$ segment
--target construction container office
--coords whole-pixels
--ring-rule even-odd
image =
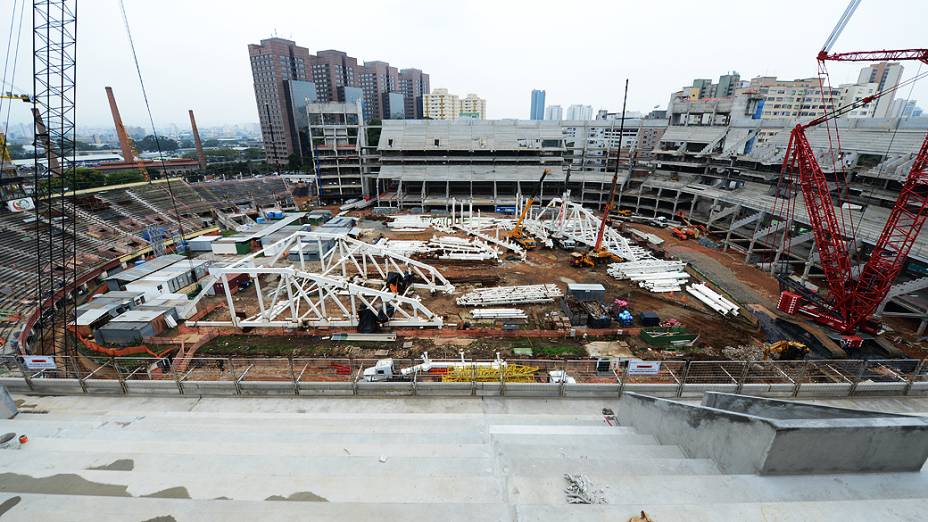
[[[179,261],[186,260],[183,256],[172,254],[168,254],[146,261],[137,262],[135,266],[114,274],[109,275],[105,280],[109,290],[114,291],[124,290],[127,283],[133,282],[139,279],[171,265]]]
[[[117,317],[94,331],[94,339],[101,344],[117,346],[125,346],[141,344],[145,338],[156,336],[169,328],[165,318],[167,309],[151,309],[149,310],[131,310]]]

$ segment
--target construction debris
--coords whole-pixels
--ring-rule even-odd
[[[585,475],[579,474],[573,475],[565,473],[564,477],[568,484],[564,491],[565,491],[567,502],[571,504],[606,504],[607,502],[602,489],[594,489],[590,481]]]
[[[757,346],[750,346],[740,345],[736,347],[732,346],[725,346],[721,351],[723,355],[726,359],[752,362],[761,360],[764,356],[762,348]]]
[[[477,289],[472,291],[457,299],[457,304],[461,306],[489,306],[507,304],[520,304],[543,303],[551,302],[564,295],[558,286],[554,284],[499,287]]]

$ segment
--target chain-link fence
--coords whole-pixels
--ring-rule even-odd
[[[769,361],[623,361],[608,359],[483,361],[479,360],[429,361],[406,359],[197,357],[174,361],[168,358],[59,356],[37,357],[0,356],[0,383],[12,391],[57,394],[157,394],[265,396],[270,395],[497,395],[539,397],[616,397],[628,390],[663,397],[698,397],[709,390],[772,397],[808,397],[928,394],[928,365],[924,359]]]

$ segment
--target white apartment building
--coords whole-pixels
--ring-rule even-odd
[[[877,91],[884,91],[896,87],[899,83],[904,69],[902,65],[898,63],[881,62],[861,69],[858,78],[858,84],[873,83],[877,85]],[[880,118],[890,117],[894,99],[895,91],[892,91],[875,101],[876,105],[873,112],[873,117]]]
[[[574,104],[568,107],[565,120],[593,120],[593,108],[589,105]]]
[[[486,100],[472,93],[463,98],[450,93],[444,88],[435,88],[431,93],[423,95],[423,116],[428,119],[443,120],[453,120],[461,118],[486,119]]]
[[[460,107],[457,115],[461,118],[465,118],[478,119],[482,120],[486,119],[486,100],[479,97],[475,94],[471,93],[464,98],[460,100]]]
[[[561,105],[549,105],[545,110],[544,119],[558,121],[563,119],[563,113]]]
[[[860,84],[845,84],[838,87],[841,93],[839,106],[843,106],[860,101],[866,97],[874,94],[879,91],[879,87],[877,83],[864,83]],[[878,105],[876,100],[847,113],[845,117],[852,118],[873,118]]]
[[[750,82],[750,89],[764,96],[764,104],[760,117],[765,120],[788,119],[805,119],[819,116],[833,109],[841,96],[841,88],[830,88],[826,85],[820,85],[819,80],[814,78],[791,80],[779,80],[774,77],[755,77]]]

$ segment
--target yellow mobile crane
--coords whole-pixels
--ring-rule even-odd
[[[515,242],[521,246],[526,250],[534,250],[537,246],[536,240],[525,232],[523,224],[526,217],[541,189],[542,184],[546,176],[550,173],[550,169],[545,168],[538,182],[538,184],[533,194],[526,200],[521,213],[513,229],[508,235],[508,239]]]

